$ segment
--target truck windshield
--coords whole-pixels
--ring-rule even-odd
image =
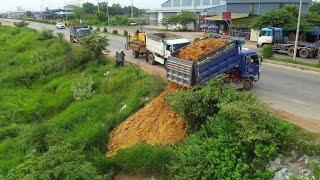
[[[79,37],[83,37],[89,35],[91,34],[89,33],[91,33],[89,29],[87,30],[80,30],[78,31],[79,35]]]
[[[175,44],[171,46],[172,45],[168,45],[167,48],[168,51],[173,52],[182,48],[190,44],[189,42],[187,43]]]
[[[260,37],[263,36],[272,36],[272,31],[261,31],[259,35]]]

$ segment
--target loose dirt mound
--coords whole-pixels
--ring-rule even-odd
[[[174,111],[168,107],[165,101],[165,96],[170,93],[183,88],[171,83],[167,88],[167,89],[142,109],[118,126],[111,134],[109,141],[108,147],[109,151],[106,155],[108,157],[115,155],[118,150],[130,147],[135,145],[141,142],[144,142],[153,145],[160,145],[173,144],[185,138],[186,136],[186,132],[185,121],[179,117],[176,111]]]
[[[229,41],[225,39],[208,38],[197,42],[196,42],[188,46],[180,51],[178,55],[181,59],[183,59],[191,61],[195,61],[197,60],[211,51],[215,50],[228,44],[229,42]]]

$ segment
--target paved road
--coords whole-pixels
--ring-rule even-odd
[[[306,118],[320,121],[320,73],[302,70],[271,64],[263,64],[262,69],[262,77],[260,82],[256,84],[253,91],[265,102],[271,105],[272,108],[283,111]],[[145,70],[151,73],[155,73],[164,76],[165,71],[161,65],[152,66],[145,62],[144,58],[134,59],[129,51],[125,51],[128,55],[126,60],[130,62],[138,64]],[[110,49],[112,53],[124,49],[125,40],[123,38],[110,36]],[[31,22],[29,27],[39,30],[48,29],[52,29],[55,33],[60,32],[64,33],[65,37],[68,39],[69,35],[68,29],[64,30],[56,30],[54,26],[50,25]]]
[[[260,82],[256,83],[253,91],[265,102],[271,105],[274,109],[278,109],[309,118],[320,120],[320,73],[296,69],[283,66],[264,63],[262,66],[262,76]],[[128,55],[127,61],[140,64],[143,68],[147,68],[147,71],[152,72],[150,69],[159,73],[164,73],[164,68],[160,65],[152,66],[145,62],[144,57],[137,59],[133,58],[130,51],[125,51]],[[110,51],[114,53],[124,48],[125,40],[117,37],[110,37]]]

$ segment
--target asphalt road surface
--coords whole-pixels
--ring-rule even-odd
[[[256,83],[253,90],[264,102],[268,104],[274,109],[290,113],[299,117],[307,118],[316,121],[320,122],[320,73],[297,69],[284,66],[270,64],[264,63],[262,66],[262,75],[260,82]],[[157,74],[163,77],[165,76],[165,69],[160,65],[156,65],[154,66],[147,63],[144,58],[134,59],[130,51],[125,51],[127,55],[126,61],[141,65],[141,68],[150,73]],[[125,49],[125,40],[120,37],[109,36],[109,40],[111,55],[118,51]],[[57,30],[54,26],[40,23],[30,22],[29,27],[38,30],[50,29],[57,33],[63,33],[66,39],[69,39],[69,29],[61,30]]]

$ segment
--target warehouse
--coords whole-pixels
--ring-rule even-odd
[[[174,16],[183,11],[187,11],[196,12],[199,20],[199,25],[205,17],[221,15],[222,12],[229,11],[235,14],[239,14],[260,15],[267,12],[274,10],[279,9],[287,5],[294,4],[299,4],[299,0],[277,0],[279,1],[271,0],[167,0],[162,4],[160,9],[152,10],[147,11],[149,18],[149,24],[152,26],[162,26],[162,19],[169,16]],[[307,12],[313,0],[303,0],[302,12]]]

